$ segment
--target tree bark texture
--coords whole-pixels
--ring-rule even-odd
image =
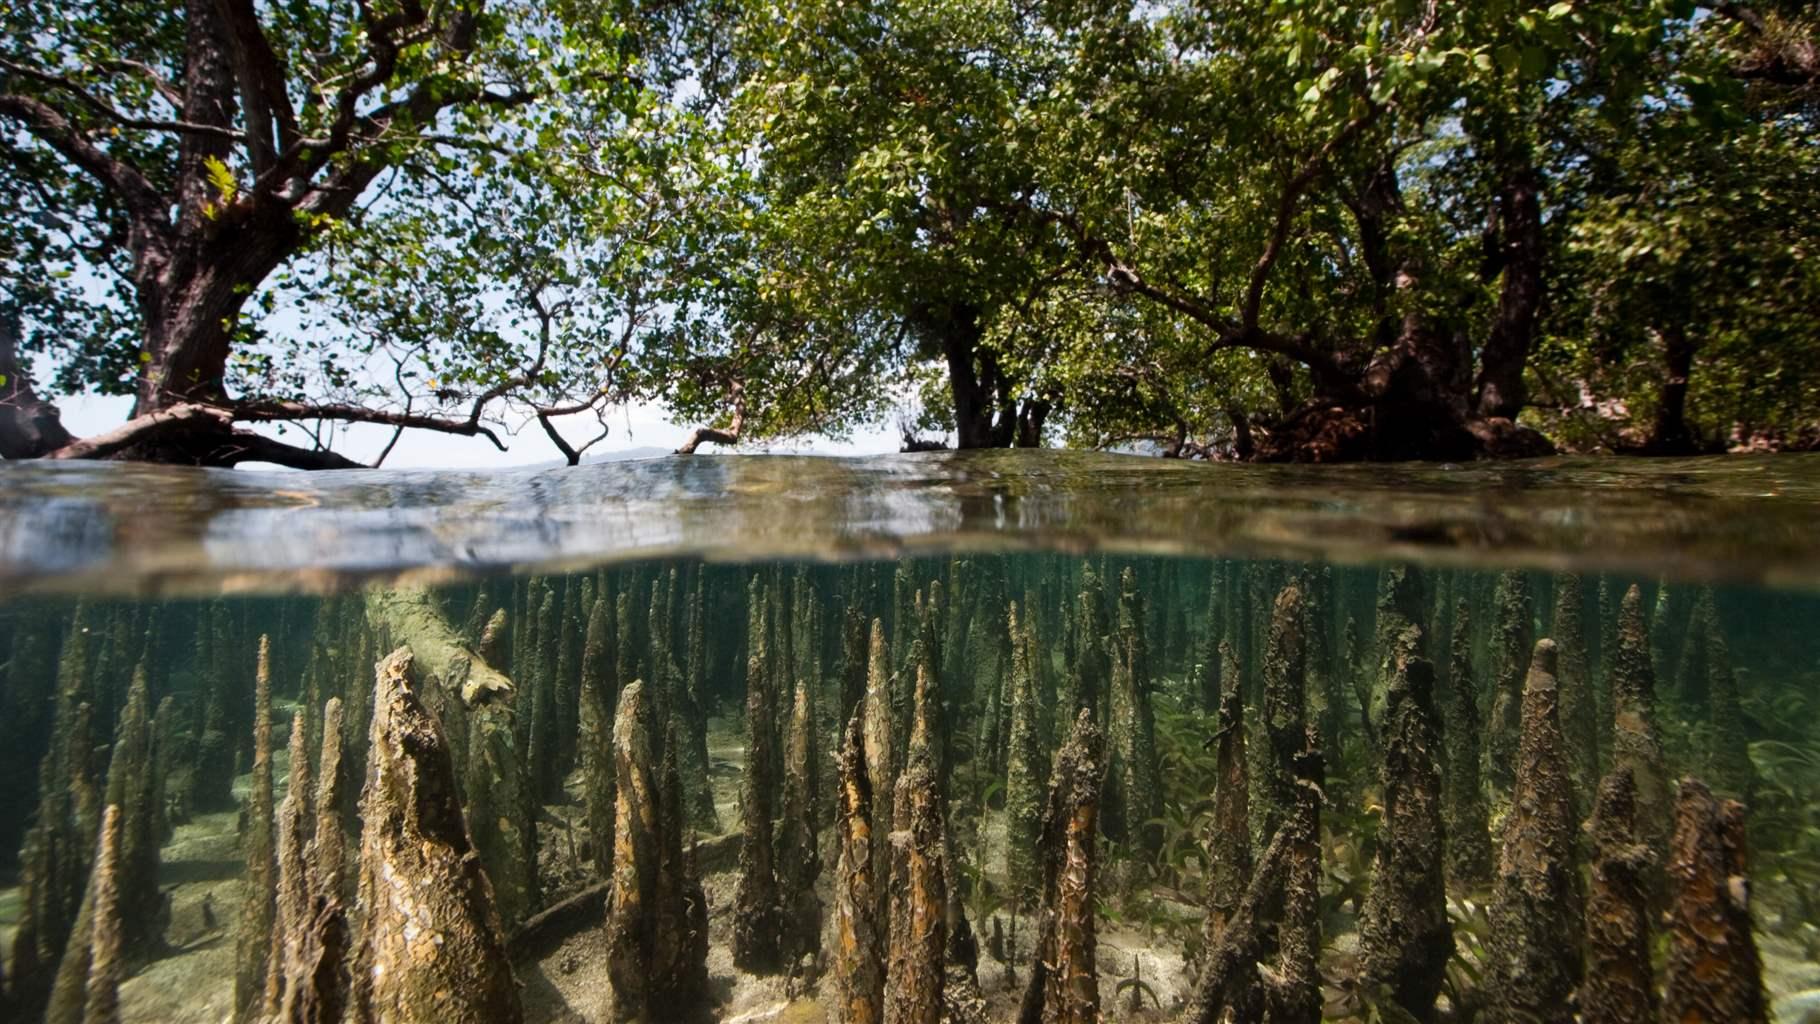
[[[363,825],[358,889],[362,918],[354,959],[354,988],[349,1015],[356,1024],[409,1020],[462,1024],[516,1024],[523,1015],[492,890],[464,823],[447,744],[418,693],[412,650],[405,646],[388,655],[378,668],[362,812]]]

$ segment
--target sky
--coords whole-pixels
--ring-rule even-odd
[[[561,456],[534,420],[519,426],[515,435],[500,433],[509,450],[501,452],[485,439],[418,430],[406,431],[384,464],[386,468],[477,468],[521,466],[560,461]],[[616,410],[609,419],[610,434],[588,451],[587,457],[636,449],[673,450],[687,439],[694,426],[672,423],[660,407],[643,403]],[[56,401],[66,428],[78,438],[116,427],[127,419],[132,399],[124,396],[65,396]],[[744,451],[774,450],[831,455],[859,455],[897,452],[901,443],[895,428],[887,422],[858,428],[849,440],[809,437],[799,443],[771,448],[740,448]],[[372,424],[339,425],[330,448],[359,462],[372,463],[392,437],[393,429]],[[572,444],[584,443],[599,428],[589,413],[555,420]],[[252,428],[295,444],[310,444],[308,436],[294,427],[286,432],[271,424],[256,424]],[[249,469],[272,468],[259,464],[247,464]],[[707,445],[703,452],[717,450]]]

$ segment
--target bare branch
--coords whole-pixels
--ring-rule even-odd
[[[111,430],[72,442],[47,454],[43,458],[55,460],[90,460],[106,458],[136,444],[146,442],[162,436],[195,430],[199,427],[226,431],[233,423],[233,414],[225,408],[197,403],[182,403],[136,417]]]
[[[684,444],[674,452],[680,455],[694,455],[701,444],[710,443],[731,447],[740,443],[746,411],[742,381],[735,381],[729,389],[733,402],[733,415],[728,428],[723,430],[709,427],[698,427]]]
[[[246,430],[236,430],[230,435],[231,441],[212,454],[212,464],[231,466],[246,462],[265,462],[301,470],[363,469],[368,467],[326,448],[309,449],[293,445]]]
[[[128,115],[114,108],[76,83],[65,78],[0,58],[1,69],[69,93],[100,115],[124,127],[145,130],[211,136],[237,141],[242,137],[241,133],[222,127],[178,120],[143,118]]]
[[[388,411],[341,403],[313,404],[273,400],[260,400],[238,404],[231,409],[236,419],[249,422],[266,422],[324,420],[368,423],[427,430],[464,436],[484,436],[502,451],[508,450],[496,433],[479,421],[480,406],[476,406],[472,415],[466,420]]]

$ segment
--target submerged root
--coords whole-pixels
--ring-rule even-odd
[[[884,980],[882,938],[877,913],[879,894],[873,863],[872,787],[863,750],[863,718],[857,709],[847,729],[839,757],[836,832],[834,983],[837,997],[832,1011],[835,1024],[882,1024]]]
[[[1569,763],[1560,726],[1556,647],[1550,639],[1537,642],[1524,686],[1519,757],[1515,769],[1511,809],[1505,820],[1498,871],[1491,904],[1491,1020],[1517,1024],[1573,1024],[1572,998],[1581,978],[1580,939],[1584,925]]]
[[[1584,1024],[1653,1024],[1658,1018],[1656,995],[1651,972],[1647,877],[1653,858],[1652,851],[1636,840],[1635,784],[1628,769],[1616,768],[1601,781],[1587,827],[1595,851],[1585,915],[1585,979],[1578,998]]]
[[[358,890],[362,916],[354,958],[354,989],[348,1016],[353,1024],[411,1020],[452,1024],[512,1024],[523,1019],[518,987],[511,970],[492,887],[475,854],[457,797],[453,767],[445,740],[416,691],[414,659],[408,646],[395,651],[378,666],[366,785],[362,799],[362,834]]]
[[[1769,1020],[1760,959],[1753,935],[1743,806],[1734,800],[1717,801],[1704,783],[1688,777],[1680,782],[1674,835],[1668,869],[1672,901],[1668,927],[1670,942],[1664,999],[1666,1019],[1676,1022],[1711,1021],[1764,1024]]]

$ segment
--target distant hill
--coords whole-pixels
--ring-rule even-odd
[[[622,450],[595,452],[590,452],[584,455],[582,461],[586,463],[595,462],[614,462],[667,456],[673,454],[672,449],[653,446],[642,446]]]
[[[609,463],[669,456],[673,453],[672,449],[654,446],[642,446],[627,449],[597,452],[591,451],[583,455],[582,464]],[[523,467],[537,470],[566,467],[566,462],[556,459],[529,464]]]

